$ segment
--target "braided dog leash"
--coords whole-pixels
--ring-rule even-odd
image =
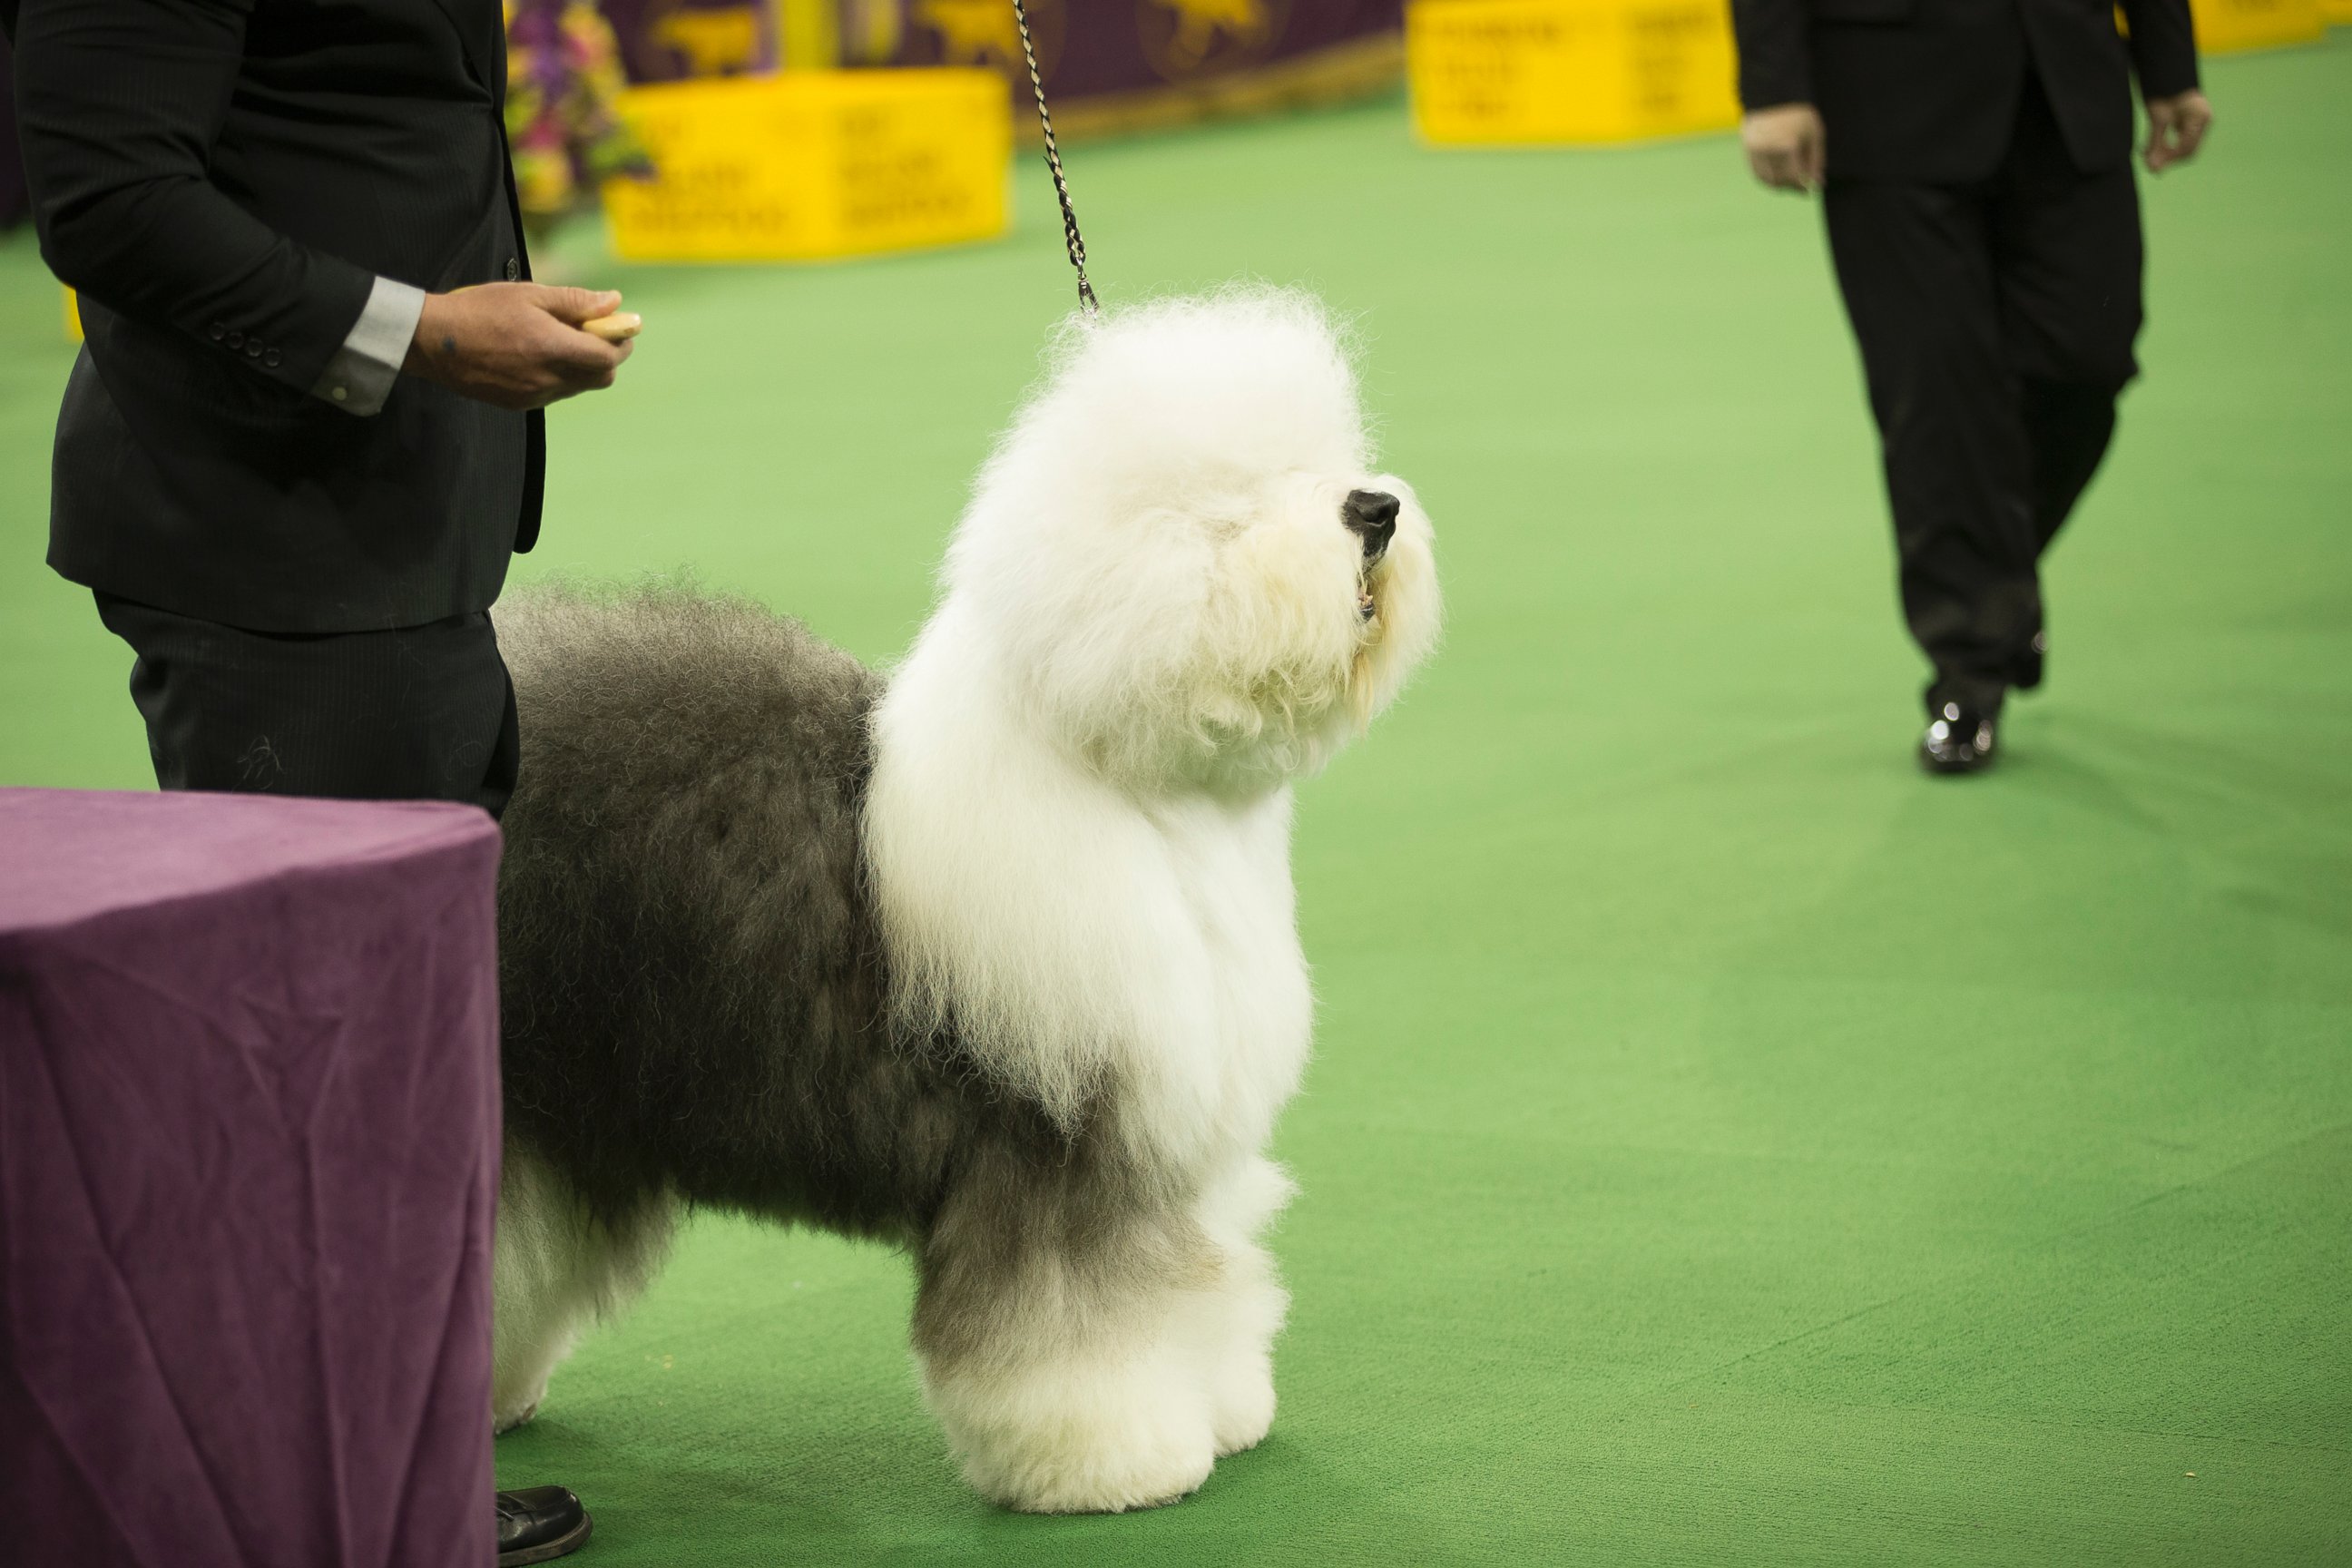
[[[1076,273],[1077,288],[1083,310],[1090,318],[1098,315],[1099,306],[1086,270],[1086,251],[1059,155],[1024,0],[1013,0],[1022,45],[1042,127],[1045,155],[1053,178],[1063,221],[1068,258]]]

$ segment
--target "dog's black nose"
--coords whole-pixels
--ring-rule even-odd
[[[1394,532],[1401,503],[1395,496],[1383,492],[1359,489],[1349,492],[1342,505],[1342,522],[1361,537],[1366,559],[1376,558],[1384,552]]]

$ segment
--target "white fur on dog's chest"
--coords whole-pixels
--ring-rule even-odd
[[[956,617],[942,614],[896,678],[875,717],[876,765],[866,805],[866,839],[901,1011],[916,1023],[953,1017],[978,1061],[1071,1125],[1104,1090],[1115,1097],[1122,1133],[1161,1168],[1188,1169],[1263,1143],[1302,1069],[1311,1027],[1311,997],[1295,931],[1288,860],[1289,790],[1277,787],[1239,803],[1192,791],[1143,799],[1094,773],[1027,721],[980,660],[951,657]]]
[[[1291,795],[1286,789],[1243,806],[1192,798],[1150,814],[1167,844],[1172,876],[1195,925],[1205,963],[1202,977],[1208,1006],[1201,1040],[1212,1058],[1192,1087],[1213,1125],[1210,1140],[1226,1150],[1255,1150],[1265,1142],[1278,1110],[1297,1089],[1311,1041],[1312,1001],[1307,972],[1295,931],[1295,900],[1288,858]]]

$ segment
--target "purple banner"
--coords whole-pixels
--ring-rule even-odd
[[[1402,0],[1029,0],[1029,14],[1048,89],[1069,100],[1209,81],[1395,32],[1402,27]],[[1020,74],[1021,56],[1010,0],[901,0],[903,23],[894,65],[988,64]]]
[[[774,68],[780,61],[777,11],[772,0],[602,0],[598,5],[615,32],[627,76],[632,82],[665,81],[688,78],[751,74]]]
[[[1350,96],[1389,86],[1402,76],[1402,0],[1028,0],[1027,10],[1057,123],[1077,132],[1117,130]],[[752,72],[784,65],[871,67],[986,66],[1005,74],[1009,92],[1025,114],[1029,91],[1012,0],[603,0],[633,82]]]

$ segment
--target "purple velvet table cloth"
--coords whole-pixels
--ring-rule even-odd
[[[30,1568],[317,1568],[486,1565],[494,1558],[489,1425],[489,1276],[499,1141],[494,903],[499,834],[472,807],[236,796],[0,790],[0,1561]]]

